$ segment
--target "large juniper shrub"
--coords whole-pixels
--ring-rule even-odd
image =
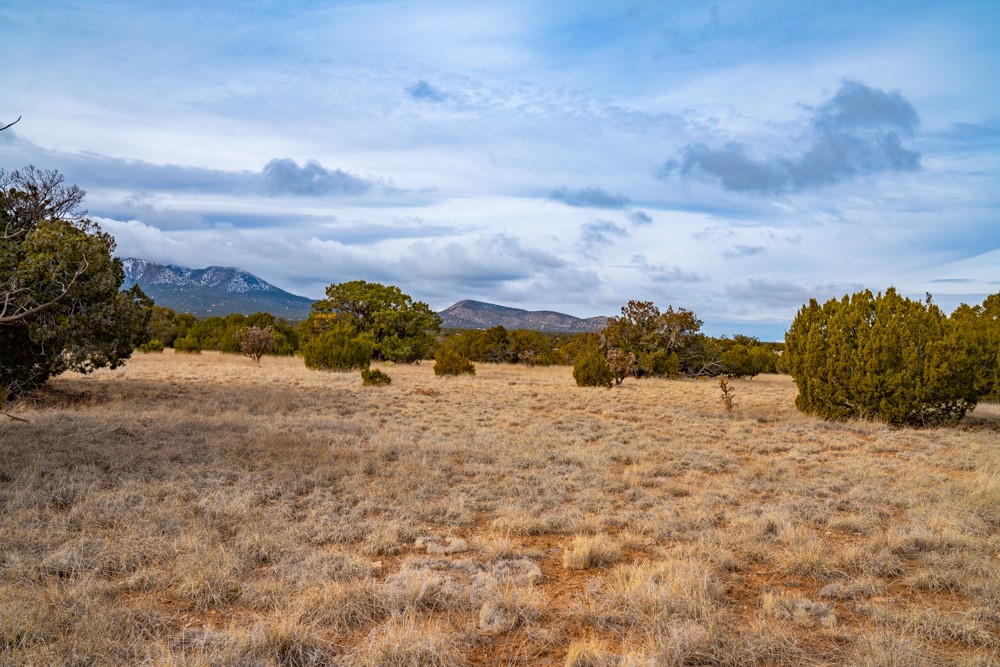
[[[600,349],[595,347],[591,351],[580,356],[574,364],[573,369],[573,376],[578,386],[611,387],[615,379],[614,373],[609,365],[604,353]]]
[[[332,371],[349,371],[367,367],[372,360],[373,348],[370,342],[355,334],[354,328],[346,324],[340,324],[311,338],[301,348],[305,364],[309,368]]]
[[[446,344],[439,347],[435,354],[435,363],[433,368],[435,375],[448,375],[475,374],[475,366],[471,360],[464,356],[451,346]]]
[[[979,397],[976,384],[977,355],[959,326],[935,305],[903,298],[892,288],[874,297],[868,290],[838,300],[832,299],[821,305],[813,299],[799,311],[786,336],[787,364],[799,390],[795,405],[802,411],[833,420],[853,417],[872,418],[895,424],[923,425],[956,421],[976,405]]]

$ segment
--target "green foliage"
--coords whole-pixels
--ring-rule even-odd
[[[557,362],[555,350],[557,337],[552,335],[537,331],[517,329],[509,332],[510,347],[514,356],[513,362],[534,366],[539,365],[548,366]]]
[[[599,334],[593,333],[578,333],[571,336],[560,345],[556,351],[557,357],[557,363],[569,365],[575,365],[580,358],[591,353],[592,350],[600,346],[600,338]]]
[[[692,312],[682,308],[676,310],[671,306],[663,313],[651,302],[629,300],[627,305],[622,307],[621,317],[612,317],[603,331],[604,343],[608,349],[615,348],[634,355],[637,361],[634,374],[638,376],[647,375],[675,375],[679,370],[690,371],[697,359],[692,353],[695,349],[693,343],[697,338],[702,323]]]
[[[231,314],[224,317],[213,316],[201,320],[188,313],[175,314],[173,310],[153,305],[149,335],[162,341],[167,346],[174,346],[176,351],[187,351],[216,350],[226,353],[243,354],[240,337],[249,328],[270,329],[274,345],[266,354],[291,355],[298,349],[299,334],[284,318],[275,318],[272,314],[260,312],[247,316],[240,314]]]
[[[179,326],[175,318],[177,317],[175,313],[172,309],[153,304],[151,308],[150,313],[150,319],[148,327],[151,339],[160,340],[165,347],[172,347],[175,340],[178,336]]]
[[[433,368],[435,375],[448,375],[475,374],[475,367],[472,361],[463,355],[452,346],[445,344],[438,348],[435,354],[435,363]]]
[[[976,405],[983,385],[977,383],[982,359],[959,319],[948,319],[935,305],[906,299],[891,288],[877,296],[865,291],[820,305],[814,299],[801,308],[786,335],[787,364],[799,390],[795,405],[801,410],[831,420],[853,417],[872,418],[895,424],[924,425],[956,421]]]
[[[323,332],[310,338],[301,348],[305,364],[309,368],[332,371],[347,371],[368,367],[373,357],[373,346],[367,339],[357,334],[355,328],[348,323],[342,322]]]
[[[308,337],[325,330],[335,323],[348,325],[371,345],[372,358],[385,361],[414,362],[429,357],[435,342],[435,336],[440,328],[440,319],[424,302],[415,302],[396,287],[358,280],[329,286],[326,291],[327,297],[313,304],[312,311],[302,330]]]
[[[391,379],[389,375],[378,369],[366,368],[361,369],[361,377],[364,386],[376,386],[387,385],[391,383]]]
[[[121,292],[124,272],[120,259],[113,258],[114,240],[80,211],[84,192],[75,186],[64,186],[62,176],[53,171],[43,172],[30,167],[22,171],[0,172],[0,385],[12,395],[43,384],[49,377],[68,370],[86,373],[101,367],[115,368],[124,363],[139,343],[149,338],[147,327],[152,301],[137,287]]]
[[[139,345],[137,349],[141,352],[148,353],[164,352],[165,347],[162,341],[154,338]]]
[[[761,373],[773,373],[777,372],[778,357],[771,347],[759,343],[755,338],[738,335],[731,341],[724,339],[721,342],[723,349],[720,355],[721,371],[731,377],[748,377],[752,378]]]
[[[975,360],[975,388],[978,395],[985,400],[1000,401],[1000,293],[987,297],[982,305],[973,307],[963,304],[953,313],[952,318],[962,337],[970,347],[970,354]]]
[[[599,387],[611,387],[615,379],[614,375],[603,352],[595,346],[588,352],[578,357],[573,367],[573,376],[578,386]]]
[[[658,349],[643,354],[637,365],[644,369],[646,374],[653,376],[674,378],[679,375],[681,367],[679,357],[676,351],[670,350]]]
[[[522,363],[530,365],[550,365],[556,362],[555,346],[556,336],[536,331],[522,330],[507,330],[500,325],[486,330],[464,330],[447,338],[447,343],[464,356],[475,362],[494,363]]]
[[[180,353],[187,353],[200,354],[202,350],[201,344],[193,331],[189,331],[185,336],[178,338],[174,341],[174,351]]]

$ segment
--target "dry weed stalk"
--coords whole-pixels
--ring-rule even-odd
[[[728,414],[732,414],[735,404],[734,396],[735,392],[734,388],[729,384],[729,380],[724,376],[719,376],[719,380],[718,384],[721,391],[720,399]]]

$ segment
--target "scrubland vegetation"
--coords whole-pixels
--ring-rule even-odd
[[[610,389],[577,388],[568,367],[477,363],[475,375],[436,377],[431,364],[387,366],[392,384],[366,388],[356,373],[317,373],[296,357],[180,354],[135,354],[123,368],[58,376],[12,408],[27,423],[0,418],[0,664],[13,665],[881,665],[1000,664],[1000,406],[983,402],[954,425],[904,430],[869,421],[828,422],[796,410],[794,381],[778,374],[731,380],[732,410],[722,405],[718,380],[631,379]]]

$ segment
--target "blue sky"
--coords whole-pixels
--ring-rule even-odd
[[[0,136],[0,168],[56,168],[87,191],[90,214],[118,240],[118,254],[189,266],[235,265],[292,292],[318,298],[327,284],[360,278],[394,284],[439,310],[462,298],[580,315],[613,314],[630,298],[693,309],[712,333],[745,333],[777,339],[805,300],[891,286],[914,297],[930,292],[946,310],[1000,291],[1000,5],[995,2],[340,2],[7,2],[0,6],[0,121],[23,120]]]

